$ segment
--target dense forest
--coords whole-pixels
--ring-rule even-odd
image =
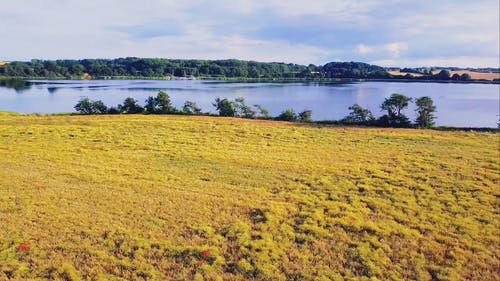
[[[85,78],[130,77],[208,77],[215,78],[219,77],[236,78],[280,78],[284,79],[293,78],[389,78],[390,76],[384,68],[364,63],[354,62],[332,62],[321,66],[311,65],[307,66],[295,64],[278,63],[274,62],[268,63],[230,59],[231,60],[190,60],[147,58],[120,58],[116,59],[94,59],[72,60],[32,60],[28,62],[14,61],[0,67],[0,76],[15,77],[73,78]]]
[[[446,69],[437,67],[429,68],[403,68],[399,73],[406,73],[406,75],[395,74],[394,68],[387,68],[360,62],[330,62],[324,65],[303,65],[288,63],[246,61],[234,59],[222,60],[195,60],[127,57],[129,58],[107,59],[57,60],[32,60],[28,62],[17,61],[9,62],[0,62],[0,78],[34,78],[63,79],[130,79],[143,78],[166,79],[175,78],[240,79],[264,79],[283,80],[306,79],[324,80],[335,79],[385,79],[416,80],[461,81],[478,80],[465,73],[461,74],[453,73]],[[492,80],[498,82],[498,78]]]

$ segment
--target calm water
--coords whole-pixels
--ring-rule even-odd
[[[417,83],[370,82],[347,84],[287,83],[225,83],[210,81],[193,81],[183,80],[167,81],[135,80],[101,80],[99,81],[32,81],[31,85],[0,85],[0,109],[24,113],[57,113],[74,111],[73,106],[83,97],[102,100],[106,104],[115,106],[120,103],[127,97],[135,97],[142,105],[147,97],[156,95],[157,91],[164,90],[169,94],[175,106],[181,108],[186,100],[194,101],[205,111],[215,112],[211,102],[217,97],[233,99],[237,97],[244,97],[248,105],[259,104],[269,109],[273,117],[286,108],[293,108],[297,112],[311,108],[314,120],[341,119],[349,113],[348,107],[356,103],[368,108],[377,116],[381,116],[380,105],[385,98],[396,92],[412,97],[429,96],[433,99],[437,107],[437,125],[469,127],[496,127],[498,122],[500,85],[487,84]],[[414,119],[414,106],[410,106],[404,113]]]

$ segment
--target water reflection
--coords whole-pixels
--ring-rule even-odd
[[[0,87],[3,87],[9,89],[14,89],[16,93],[21,93],[24,91],[31,89],[32,83],[28,81],[24,80],[16,79],[0,79]]]
[[[109,106],[119,104],[127,97],[133,97],[143,105],[148,96],[154,96],[160,90],[165,91],[169,94],[174,106],[181,108],[186,100],[196,102],[204,112],[215,112],[212,103],[216,97],[232,99],[239,97],[244,97],[248,105],[259,104],[269,109],[271,115],[276,116],[284,109],[293,108],[296,112],[311,108],[314,120],[324,120],[341,119],[349,113],[348,107],[356,103],[371,110],[376,117],[382,115],[380,105],[384,99],[394,93],[399,93],[415,98],[426,95],[433,99],[437,107],[437,125],[472,127],[495,127],[498,120],[499,85],[489,84],[406,83],[390,82],[340,83],[231,83],[216,81],[196,81],[118,80],[62,81],[40,80],[26,81],[9,79],[0,81],[0,110],[14,111],[24,113],[49,113],[74,112],[73,107],[81,97],[87,97],[93,100],[101,100]],[[413,103],[404,113],[412,119],[416,118]]]
[[[50,94],[54,94],[58,89],[57,87],[48,87],[47,89]]]

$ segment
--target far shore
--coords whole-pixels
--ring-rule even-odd
[[[100,80],[177,80],[206,80],[226,82],[243,83],[261,82],[262,83],[293,83],[302,82],[325,83],[347,83],[370,82],[391,82],[414,83],[446,83],[469,84],[500,84],[500,80],[468,80],[464,81],[456,80],[438,80],[420,79],[416,78],[412,79],[402,78],[390,78],[382,79],[368,78],[364,79],[354,78],[268,78],[226,77],[212,77],[208,76],[196,77],[185,77],[163,76],[145,77],[147,76],[112,76],[94,77],[90,79],[86,79],[79,77],[16,77],[0,76],[0,80],[57,80],[66,81],[79,80],[83,81]]]

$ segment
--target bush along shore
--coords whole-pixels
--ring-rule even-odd
[[[312,117],[312,111],[307,109],[297,113],[292,109],[285,109],[277,116],[270,116],[269,110],[260,105],[248,105],[242,97],[231,100],[224,98],[216,98],[213,103],[217,116],[272,120],[307,123],[328,124],[372,126],[404,128],[434,128],[436,107],[430,97],[425,96],[414,99],[395,92],[381,104],[381,109],[387,113],[376,119],[371,111],[356,104],[349,106],[350,114],[341,120],[313,122]],[[104,114],[168,114],[191,115],[212,115],[208,113],[204,113],[194,101],[186,101],[180,110],[173,106],[167,93],[160,91],[155,97],[151,96],[146,99],[144,105],[139,104],[139,101],[131,97],[126,98],[123,103],[116,106],[107,106],[100,100],[91,100],[85,97],[80,100],[74,107],[79,114],[89,115]],[[417,118],[412,122],[403,112],[411,102],[415,102]]]

